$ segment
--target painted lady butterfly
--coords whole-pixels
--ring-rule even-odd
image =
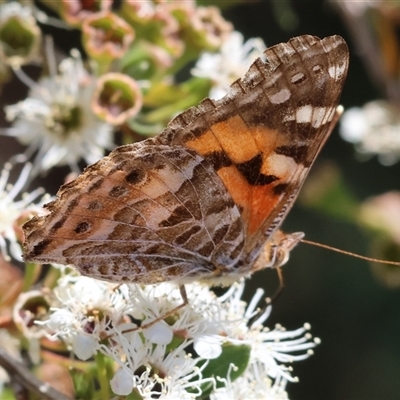
[[[33,218],[25,224],[25,259],[42,263],[74,264],[82,274],[105,280],[149,284],[166,281],[182,284],[195,280],[205,281],[214,284],[226,284],[262,268],[280,265],[285,261],[291,248],[300,240],[302,234],[285,235],[278,229],[297,196],[311,166],[338,119],[337,106],[347,72],[349,58],[347,46],[340,36],[332,36],[321,40],[312,36],[301,36],[265,50],[265,60],[257,59],[242,79],[233,83],[228,94],[219,101],[207,99],[174,118],[160,135],[142,142],[119,147],[108,156],[88,168],[75,180],[62,186],[56,200],[46,205],[49,215]]]

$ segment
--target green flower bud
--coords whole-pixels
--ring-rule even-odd
[[[115,125],[120,125],[124,123],[129,119],[134,117],[140,110],[142,106],[142,93],[136,81],[126,75],[119,73],[109,73],[104,75],[98,80],[92,102],[92,110],[97,116],[109,123]]]

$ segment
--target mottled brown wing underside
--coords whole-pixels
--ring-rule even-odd
[[[25,259],[39,262],[72,263],[84,274],[111,281],[149,283],[171,280],[181,283],[196,279],[212,280],[226,276],[235,277],[251,272],[265,243],[277,229],[294,201],[312,163],[333,127],[333,120],[348,67],[348,49],[342,38],[334,36],[321,40],[311,36],[302,36],[265,50],[265,61],[257,59],[243,78],[233,84],[227,96],[217,102],[208,99],[176,117],[158,137],[139,143],[121,147],[87,169],[75,180],[61,188],[55,201],[46,206],[50,214],[43,217],[35,217],[24,226],[26,238],[24,245]]]
[[[55,201],[45,206],[50,213],[44,217],[35,217],[24,226],[26,236],[25,257],[43,263],[73,264],[84,274],[115,281],[135,281],[143,283],[153,283],[178,277],[180,281],[190,280],[193,275],[205,276],[214,274],[212,259],[228,267],[236,264],[241,254],[244,241],[239,211],[213,169],[196,153],[180,146],[150,146],[144,143],[122,146],[100,161],[86,169],[84,173],[72,182],[62,186]]]

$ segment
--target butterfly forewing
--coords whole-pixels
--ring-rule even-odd
[[[228,94],[218,102],[208,99],[176,117],[158,137],[116,149],[107,157],[90,167],[79,177],[61,188],[55,201],[46,206],[50,214],[43,217],[35,217],[24,226],[26,238],[24,245],[25,259],[40,262],[73,263],[82,273],[111,281],[153,283],[170,280],[183,283],[193,280],[206,280],[212,283],[226,283],[259,268],[254,266],[261,250],[277,229],[294,201],[310,167],[333,126],[332,122],[348,67],[348,49],[342,38],[334,36],[321,40],[311,36],[302,36],[265,50],[265,60],[257,59],[243,78],[233,83]]]
[[[244,262],[251,264],[265,242],[279,226],[295,199],[312,163],[333,127],[330,123],[334,117],[347,72],[349,59],[347,45],[341,37],[333,36],[320,40],[312,36],[304,35],[265,50],[265,61],[257,59],[243,78],[235,82],[227,96],[218,101],[205,100],[197,108],[193,108],[177,117],[157,139],[164,143],[182,143],[200,154],[212,164],[240,209],[246,237],[245,252],[248,256]]]

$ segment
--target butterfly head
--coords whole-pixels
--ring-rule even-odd
[[[252,272],[262,269],[269,268],[278,268],[284,265],[289,260],[290,252],[305,236],[303,232],[296,232],[288,234],[278,230],[273,235],[268,241],[265,246],[258,260],[255,264]]]

